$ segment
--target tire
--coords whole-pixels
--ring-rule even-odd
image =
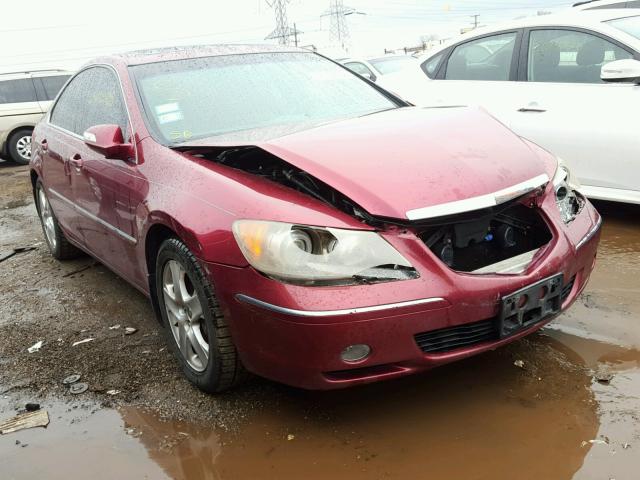
[[[169,238],[162,243],[157,255],[155,273],[156,297],[165,330],[166,337],[188,380],[200,389],[209,393],[221,392],[237,385],[244,381],[248,375],[239,358],[230,334],[228,326],[222,313],[212,285],[194,255],[181,241],[175,238]],[[206,344],[209,353],[204,354]]]
[[[23,165],[29,164],[31,157],[31,141],[32,129],[20,129],[15,132],[9,137],[7,145],[9,155],[11,159],[16,163]]]
[[[80,255],[82,252],[69,242],[61,229],[53,211],[50,205],[44,188],[39,178],[34,189],[34,196],[38,214],[42,227],[45,240],[53,257],[59,260],[71,259]]]

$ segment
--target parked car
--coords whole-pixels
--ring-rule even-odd
[[[610,9],[629,8],[640,8],[640,0],[627,1],[613,0],[586,0],[588,1],[583,1],[573,4],[573,8],[579,10],[587,11],[588,10]]]
[[[537,330],[570,305],[584,287],[594,264],[601,220],[593,206],[572,187],[569,171],[546,151],[518,137],[478,108],[417,109],[324,57],[295,48],[238,45],[137,52],[99,59],[87,65],[68,82],[49,113],[34,129],[31,177],[44,235],[54,257],[65,260],[84,249],[148,296],[187,378],[210,393],[236,385],[247,371],[301,388],[328,389],[408,375],[504,345]]]
[[[381,57],[367,59],[367,60],[354,58],[340,59],[339,61],[352,71],[374,82],[378,81],[380,77],[398,72],[408,67],[416,65],[416,59],[408,55],[386,55]]]
[[[420,59],[418,67],[392,77],[386,77],[382,85],[418,105],[428,106],[463,105],[481,105],[518,134],[540,145],[565,160],[582,184],[581,191],[591,198],[634,203],[640,203],[640,138],[635,117],[640,105],[640,10],[597,10],[570,14],[542,16],[519,20],[462,36],[451,44]]]
[[[72,74],[56,70],[48,71],[25,72],[5,74],[0,74],[0,153],[7,156],[16,163],[23,164],[28,164],[31,156],[31,133],[35,125],[46,111],[62,86]]]

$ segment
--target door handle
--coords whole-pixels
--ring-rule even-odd
[[[43,139],[41,142],[41,148],[43,151],[47,151],[48,149],[48,143],[46,139]]]
[[[536,102],[532,102],[525,106],[518,109],[518,112],[530,112],[541,113],[546,112],[546,109],[542,107]]]
[[[80,155],[76,154],[69,158],[69,163],[75,167],[78,171],[83,168],[83,161]]]

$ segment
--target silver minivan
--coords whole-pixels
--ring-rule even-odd
[[[71,75],[71,73],[59,70],[35,71],[0,74],[0,154],[8,157],[15,162],[21,164],[27,164],[31,157],[31,133],[35,125],[47,110],[62,87]]]

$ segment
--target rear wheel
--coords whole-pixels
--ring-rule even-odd
[[[247,374],[239,359],[228,328],[212,286],[197,260],[187,247],[177,239],[173,238],[165,241],[159,249],[156,264],[156,294],[166,332],[166,337],[181,365],[185,376],[194,384],[202,390],[210,393],[223,391],[243,381]]]
[[[8,140],[8,149],[10,157],[16,163],[24,165],[28,164],[31,158],[31,143],[32,129],[22,129],[13,133]]]
[[[41,181],[37,180],[35,188],[35,195],[36,205],[46,242],[53,257],[60,260],[75,258],[80,254],[80,251],[68,241],[61,229],[50,205],[44,188]]]

